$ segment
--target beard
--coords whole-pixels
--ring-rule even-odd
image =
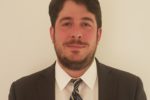
[[[93,62],[97,46],[96,47],[96,42],[94,48],[90,51],[88,52],[90,53],[86,54],[86,56],[82,59],[78,61],[73,61],[75,60],[69,59],[66,55],[65,57],[65,53],[64,55],[61,48],[60,50],[60,48],[55,45],[57,45],[55,41],[54,45],[56,53],[58,60],[63,66],[64,67],[68,69],[77,71],[80,70],[88,68],[91,64]],[[79,40],[71,40],[71,41],[64,43],[64,45],[67,44],[75,44],[88,45],[88,44]]]

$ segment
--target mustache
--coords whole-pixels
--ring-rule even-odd
[[[65,42],[64,45],[69,45],[73,44],[82,45],[90,45],[86,42],[84,42],[80,40],[72,39],[72,40]]]

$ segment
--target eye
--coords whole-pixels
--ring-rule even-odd
[[[64,27],[68,26],[72,26],[72,23],[70,22],[65,22],[61,24],[63,25],[61,26],[66,26]]]
[[[91,27],[91,24],[87,22],[84,22],[80,25],[83,27]]]

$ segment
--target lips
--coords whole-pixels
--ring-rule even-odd
[[[85,48],[87,45],[73,44],[68,44],[65,46],[72,48]]]

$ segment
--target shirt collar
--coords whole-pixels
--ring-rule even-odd
[[[56,63],[55,67],[56,66],[55,68],[57,69],[54,71],[56,71],[55,74],[56,72],[55,78],[56,76],[56,81],[61,91],[62,90],[67,86],[67,85],[72,78],[65,72],[59,64],[57,60]]]
[[[95,59],[94,59],[91,65],[87,71],[80,77],[84,82],[90,89],[93,89],[97,78],[97,70],[96,63]],[[69,76],[62,68],[59,64],[57,60],[56,63],[56,73],[55,78],[56,76],[56,81],[61,91],[62,90],[65,88],[72,78],[72,77]]]
[[[81,78],[86,84],[90,89],[93,89],[97,78],[97,70],[96,63],[95,59],[94,59],[91,65],[87,71],[81,76]]]

